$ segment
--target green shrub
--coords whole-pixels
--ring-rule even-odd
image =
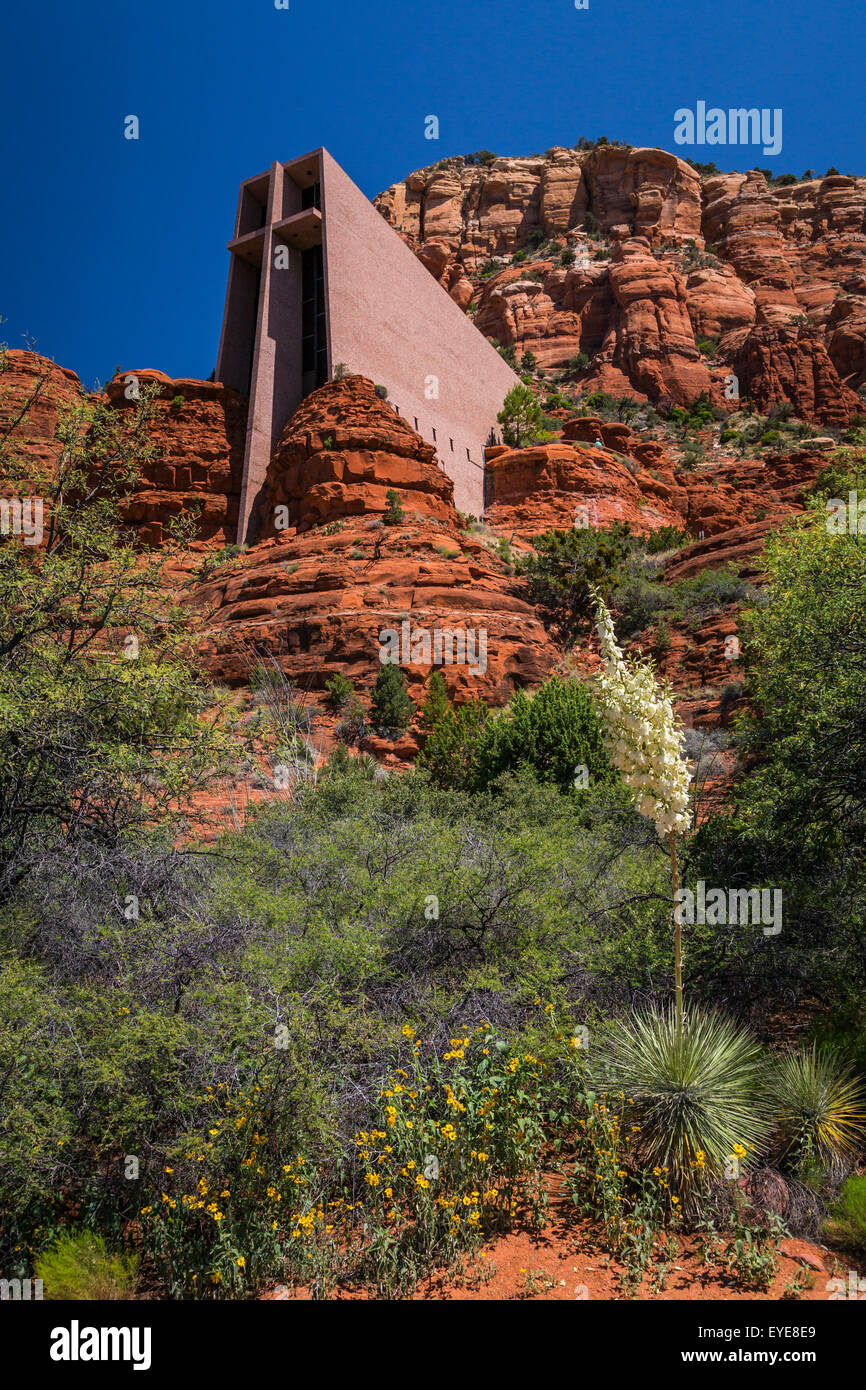
[[[426,693],[418,711],[418,722],[420,730],[426,735],[430,734],[439,721],[451,710],[446,681],[440,669],[433,668],[428,676]]]
[[[632,556],[623,566],[616,578],[612,593],[612,600],[619,616],[618,627],[624,637],[643,630],[663,615],[667,621],[680,622],[704,619],[728,604],[745,600],[753,595],[752,587],[729,565],[701,571],[688,578],[669,583],[648,577],[644,563]]]
[[[661,660],[670,650],[672,643],[671,632],[663,619],[657,625],[652,644],[652,652],[657,660]]]
[[[328,692],[328,702],[332,708],[338,711],[343,709],[351,697],[355,695],[353,683],[343,673],[339,671],[324,683]]]
[[[380,666],[373,688],[371,703],[371,719],[374,729],[401,734],[408,728],[414,718],[415,708],[414,703],[408,693],[405,675],[396,663],[389,662]]]
[[[862,1255],[866,1252],[866,1176],[851,1176],[845,1181],[837,1199],[831,1207],[829,1217],[824,1227],[825,1236],[840,1243]]]
[[[810,491],[812,495],[823,500],[830,497],[834,497],[847,500],[850,489],[866,495],[866,461],[851,449],[844,448],[837,450],[832,459],[820,470]]]
[[[416,761],[419,767],[428,770],[436,783],[443,788],[460,788],[474,784],[477,774],[479,748],[484,730],[490,718],[490,711],[481,699],[472,699],[456,707],[449,703],[443,707],[440,690],[437,686],[430,690],[422,708],[422,715],[428,732],[424,747]]]
[[[534,553],[520,562],[520,572],[526,582],[532,599],[557,627],[564,641],[572,641],[590,612],[590,585],[596,585],[608,593],[624,561],[631,552],[634,542],[628,523],[615,522],[609,529],[572,527],[569,531],[552,530],[533,538]]]
[[[738,1211],[729,1240],[722,1249],[723,1262],[739,1284],[748,1289],[765,1291],[770,1288],[778,1271],[779,1263],[777,1253],[778,1239],[785,1232],[777,1217],[770,1228],[749,1225]]]
[[[604,417],[616,416],[617,402],[615,398],[608,393],[601,390],[597,390],[588,394],[583,401],[583,406],[592,411],[596,411]]]
[[[700,464],[706,461],[706,455],[702,445],[697,442],[689,442],[683,448],[681,458],[678,467],[684,471],[691,471]]]
[[[674,407],[670,413],[670,420],[688,431],[694,431],[714,423],[716,416],[716,410],[706,393],[702,391],[689,406],[687,410],[682,407]]]
[[[514,693],[506,710],[499,716],[485,723],[478,744],[473,783],[475,789],[486,789],[506,772],[532,772],[539,780],[554,783],[562,792],[574,787],[577,769],[584,766],[592,783],[609,783],[617,780],[605,749],[601,718],[589,689],[577,681],[563,681],[554,675],[532,696],[521,690]]]
[[[719,170],[715,162],[699,162],[688,158],[685,162],[691,166],[702,177],[710,177],[719,174]]]
[[[648,555],[656,554],[678,549],[691,542],[692,538],[685,531],[674,525],[664,525],[642,538],[641,544]]]
[[[220,568],[246,552],[247,548],[246,544],[238,544],[232,543],[219,548],[208,553],[198,567],[195,573],[195,578],[200,581],[204,581]]]
[[[104,1237],[92,1232],[69,1232],[58,1237],[54,1244],[37,1255],[34,1262],[35,1276],[43,1281],[43,1298],[50,1300],[91,1301],[131,1299],[134,1293],[139,1260],[137,1255],[109,1252]]]
[[[727,998],[812,997],[840,1011],[861,1003],[866,985],[866,958],[861,947],[866,924],[866,875],[863,849],[866,832],[866,550],[862,536],[829,534],[820,497],[805,516],[768,535],[762,564],[768,579],[760,599],[739,616],[749,712],[738,720],[737,740],[747,767],[735,786],[730,814],[712,816],[699,827],[691,844],[695,875],[711,882],[748,885],[771,884],[784,893],[785,928],[768,951],[766,943],[742,933],[732,945],[722,984],[717,969],[710,969]]]
[[[19,451],[37,393],[22,403],[9,397],[6,358],[0,350],[0,417],[10,410],[18,427],[0,436],[0,469],[5,491],[46,499],[43,543],[29,546],[23,537],[4,535],[0,541],[0,731],[4,752],[0,768],[0,903],[56,847],[69,839],[85,853],[90,845],[114,846],[137,827],[183,819],[191,797],[204,787],[220,764],[224,753],[218,695],[189,657],[189,611],[172,604],[164,574],[176,555],[190,546],[196,517],[176,518],[158,550],[143,551],[125,513],[126,502],[158,452],[153,438],[157,387],[146,386],[129,409],[116,410],[94,396],[78,398],[59,412],[53,434],[58,446],[42,459]]]
[[[386,500],[388,505],[383,515],[383,521],[385,525],[390,526],[401,525],[404,520],[404,512],[401,499],[397,491],[393,488],[387,488],[386,493]]]
[[[498,557],[506,566],[511,567],[513,563],[513,557],[510,542],[506,537],[499,537],[496,542],[495,552]]]

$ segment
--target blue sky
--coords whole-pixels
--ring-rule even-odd
[[[151,0],[146,4],[46,2],[6,8],[0,55],[0,142],[3,183],[0,248],[0,335],[13,347],[32,345],[93,384],[120,367],[158,367],[173,376],[206,377],[215,363],[238,183],[272,163],[324,143],[368,196],[437,159],[486,147],[501,154],[527,154],[598,135],[673,149],[674,110],[706,104],[783,109],[783,147],[777,158],[736,146],[676,151],[730,169],[758,166],[801,174],[807,168],[865,174],[863,98],[866,16],[863,7],[834,0],[727,0],[651,4],[643,0],[592,0],[582,12],[569,0],[290,0],[289,10],[276,10],[273,0]],[[140,117],[140,140],[123,139],[123,121],[130,113]],[[439,117],[440,140],[424,139],[426,115]]]

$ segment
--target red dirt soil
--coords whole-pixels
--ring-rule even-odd
[[[462,1269],[435,1272],[420,1283],[412,1295],[412,1301],[560,1301],[564,1300],[715,1301],[778,1301],[796,1278],[801,1287],[800,1301],[826,1301],[833,1295],[832,1278],[848,1279],[851,1260],[802,1239],[782,1240],[776,1276],[767,1292],[743,1288],[718,1260],[705,1266],[698,1251],[698,1236],[677,1236],[678,1254],[668,1262],[667,1278],[661,1281],[655,1268],[645,1273],[636,1292],[627,1292],[624,1265],[606,1254],[598,1241],[599,1227],[576,1213],[562,1175],[552,1173],[548,1179],[550,1195],[549,1220],[541,1232],[518,1230],[487,1242],[477,1256],[467,1256]],[[311,1300],[310,1289],[280,1284],[260,1296],[265,1300]],[[377,1295],[370,1289],[342,1287],[332,1295],[337,1300],[373,1300]]]

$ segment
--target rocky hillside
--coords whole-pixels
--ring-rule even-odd
[[[529,350],[546,372],[571,366],[581,387],[628,395],[662,406],[689,403],[703,390],[720,405],[731,404],[724,385],[733,373],[740,393],[763,412],[787,400],[803,419],[842,425],[863,408],[856,391],[866,382],[866,180],[838,174],[791,183],[769,181],[762,171],[702,176],[686,162],[665,151],[604,144],[590,150],[552,149],[543,157],[499,158],[479,165],[458,157],[415,172],[377,197],[374,203],[486,336],[521,355]]]
[[[326,679],[342,671],[362,690],[369,688],[379,667],[379,633],[384,629],[460,629],[486,632],[485,663],[443,666],[448,685],[459,700],[479,696],[494,704],[505,703],[516,686],[539,684],[560,656],[516,579],[480,536],[464,529],[453,505],[453,484],[433,463],[433,449],[377,397],[373,383],[359,376],[325,384],[306,400],[287,425],[269,471],[261,506],[272,533],[201,581],[193,574],[187,597],[196,610],[207,613],[200,655],[215,677],[235,686],[248,680],[251,651],[269,655],[306,691],[324,693]],[[410,693],[420,700],[430,663],[407,668]],[[402,519],[386,521],[389,488],[398,496]],[[288,525],[276,531],[272,521],[279,506],[288,506]]]
[[[624,634],[626,645],[650,650],[679,695],[680,713],[693,729],[725,727],[740,696],[735,639],[740,608],[760,579],[766,534],[800,510],[840,431],[822,439],[797,419],[762,420],[752,409],[718,419],[664,420],[647,407],[626,410],[632,423],[614,417],[624,403],[595,412],[558,391],[547,440],[519,448],[497,446],[487,450],[489,504],[483,525],[469,524],[454,508],[452,482],[434,461],[434,449],[378,396],[373,383],[358,375],[327,383],[304,401],[283,432],[257,503],[260,539],[248,548],[234,545],[247,403],[219,383],[178,380],[144,369],[134,375],[158,388],[152,436],[157,448],[125,506],[126,521],[146,547],[162,546],[174,516],[195,511],[198,537],[185,553],[166,562],[166,588],[189,610],[191,639],[199,659],[215,679],[243,694],[256,663],[271,657],[306,702],[322,705],[327,680],[342,673],[366,699],[378,671],[381,630],[485,632],[484,663],[443,666],[452,696],[502,706],[517,687],[535,688],[554,670],[584,674],[598,664],[590,641],[566,652],[531,601],[514,561],[544,529],[627,522],[638,535],[671,528],[671,550],[653,559],[641,580],[655,586],[655,616],[632,622]],[[35,354],[8,352],[0,394],[0,429],[10,430],[17,448],[45,464],[55,451],[59,409],[87,398],[74,374]],[[364,746],[393,765],[412,759],[420,743],[412,730],[394,745],[369,736]],[[410,694],[419,703],[431,664],[407,667]],[[117,411],[128,407],[120,378],[107,385],[103,400]],[[723,565],[735,576],[714,595],[712,573]],[[338,717],[322,716],[318,726],[329,747]],[[710,571],[711,584],[698,596],[687,587]],[[670,587],[671,603],[658,607],[658,585]],[[532,378],[542,397],[550,388],[536,372]],[[495,276],[508,287],[513,270]]]

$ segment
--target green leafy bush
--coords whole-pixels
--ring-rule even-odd
[[[220,698],[188,658],[188,616],[166,593],[165,566],[190,543],[195,517],[173,525],[159,553],[143,554],[132,527],[124,524],[124,508],[144,468],[153,463],[154,389],[146,388],[130,410],[117,410],[92,397],[61,410],[55,433],[56,449],[45,461],[17,452],[19,430],[8,430],[0,441],[0,473],[6,485],[45,499],[43,544],[31,546],[15,535],[0,536],[0,740],[4,750],[0,772],[0,901],[41,862],[48,851],[65,843],[112,846],[125,833],[160,820],[179,822],[197,793],[220,764],[225,750],[217,716]],[[9,408],[23,430],[29,406],[7,399],[5,356],[0,352],[0,407]]]
[[[822,503],[817,498],[810,513],[767,538],[763,564],[769,579],[761,599],[739,616],[750,714],[741,716],[736,735],[748,768],[735,787],[730,815],[715,815],[699,827],[691,849],[697,877],[728,884],[773,884],[783,893],[786,925],[770,950],[747,934],[735,939],[724,974],[712,971],[719,988],[755,1000],[787,991],[795,998],[806,992],[841,1010],[863,999],[866,965],[860,943],[866,926],[866,696],[866,543],[858,534],[828,535]]]
[[[620,567],[631,551],[634,541],[628,524],[615,522],[609,529],[573,528],[567,531],[552,530],[533,538],[534,553],[520,562],[520,572],[526,582],[533,602],[543,609],[566,642],[572,641],[590,612],[590,585],[597,585],[606,593],[610,591]]]
[[[678,549],[692,540],[688,533],[674,525],[664,525],[642,538],[641,544],[646,553],[652,555]]]
[[[612,592],[612,600],[619,616],[618,625],[622,634],[627,636],[643,630],[663,616],[668,622],[685,622],[703,619],[730,603],[743,601],[752,597],[754,591],[732,566],[703,570],[688,578],[668,583],[649,577],[645,566],[639,557],[632,557],[623,565]]]
[[[486,722],[479,740],[472,782],[477,789],[487,788],[505,773],[530,771],[542,781],[553,782],[562,792],[574,787],[577,768],[586,767],[591,782],[610,783],[617,780],[604,746],[601,719],[588,688],[576,681],[565,681],[553,676],[533,695],[517,690],[503,714]]]
[[[328,694],[328,702],[332,708],[338,711],[342,710],[355,694],[354,686],[351,680],[347,678],[343,672],[338,671],[324,683]]]
[[[428,770],[438,785],[447,788],[462,788],[473,784],[477,775],[479,747],[484,730],[490,718],[490,711],[481,699],[468,700],[457,707],[447,702],[442,707],[440,691],[435,687],[429,691],[422,708],[422,719],[428,732],[424,747],[416,760],[419,767]]]
[[[701,392],[690,405],[687,410],[681,407],[674,407],[670,413],[670,420],[688,431],[694,431],[714,423],[716,416],[716,411],[705,391]]]

